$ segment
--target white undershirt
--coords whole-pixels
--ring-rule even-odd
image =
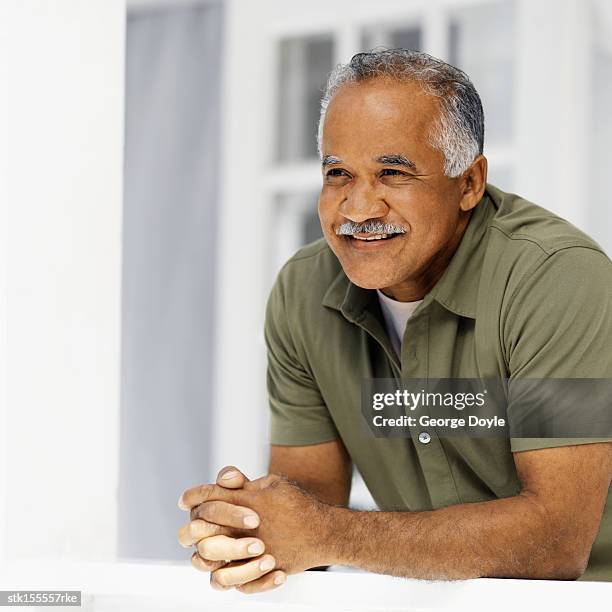
[[[378,289],[377,292],[384,317],[388,333],[394,348],[398,356],[401,356],[401,344],[404,334],[407,322],[422,300],[410,302],[403,302],[397,301],[385,295]]]

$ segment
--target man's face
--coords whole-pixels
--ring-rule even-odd
[[[460,210],[460,181],[444,176],[444,155],[428,143],[429,134],[438,115],[438,101],[416,84],[375,79],[361,83],[345,85],[336,92],[328,107],[322,132],[323,185],[319,201],[319,215],[324,235],[347,275],[355,285],[370,289],[406,289],[409,295],[428,285],[427,277],[439,276],[448,262],[448,252],[455,247],[467,222],[466,213]],[[391,233],[384,239],[363,240],[383,235],[385,229]],[[373,222],[365,231],[358,226]],[[415,294],[412,299],[423,297]],[[338,231],[350,234],[338,235]]]

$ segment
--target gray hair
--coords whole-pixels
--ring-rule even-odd
[[[321,156],[322,129],[327,108],[333,96],[339,88],[348,83],[357,83],[380,77],[385,77],[403,81],[411,81],[420,84],[424,90],[440,99],[440,113],[429,139],[431,145],[443,153],[445,160],[445,174],[450,177],[459,176],[468,168],[477,155],[482,154],[484,141],[484,114],[480,97],[470,79],[463,71],[425,53],[403,49],[377,49],[354,55],[348,64],[339,64],[330,75],[321,102],[321,110],[318,131],[318,149]]]

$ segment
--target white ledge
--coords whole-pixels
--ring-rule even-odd
[[[212,590],[208,583],[208,575],[198,572],[186,560],[183,564],[131,562],[104,563],[39,560],[35,561],[15,561],[0,568],[0,590],[82,590],[82,611],[111,612],[122,610],[155,612],[162,611],[187,612],[207,610],[239,610],[247,606],[249,610],[335,610],[370,611],[379,610],[446,610],[459,611],[535,609],[578,610],[589,601],[589,609],[597,610],[599,601],[603,610],[612,599],[612,583],[483,579],[449,582],[426,582],[333,568],[329,571],[312,571],[290,576],[286,584],[276,590],[256,595],[245,595],[234,590],[223,592]]]

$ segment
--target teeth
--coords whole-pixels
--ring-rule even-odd
[[[353,236],[353,238],[360,240],[366,241],[370,241],[384,239],[388,237],[388,234],[378,234],[373,236],[365,237]]]

